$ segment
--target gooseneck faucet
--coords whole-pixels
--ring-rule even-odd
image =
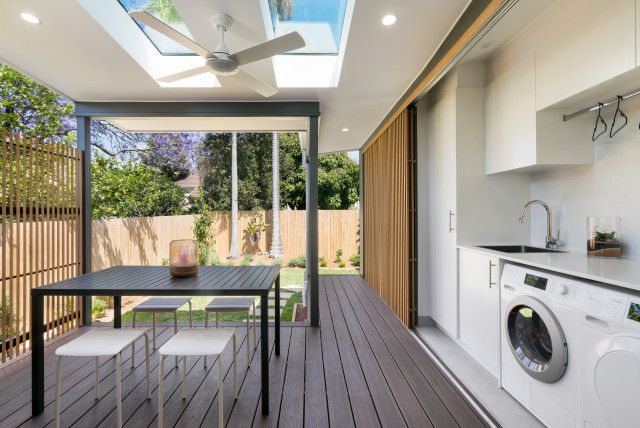
[[[531,200],[524,205],[522,212],[519,218],[519,223],[524,223],[524,217],[528,208],[532,205],[537,204],[542,206],[546,211],[546,228],[545,245],[547,249],[551,249],[555,248],[561,244],[561,241],[557,238],[552,236],[552,225],[551,212],[549,207],[544,201],[538,200]]]

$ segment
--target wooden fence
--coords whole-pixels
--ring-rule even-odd
[[[0,333],[0,354],[3,362],[27,351],[30,314],[30,289],[77,275],[81,271],[82,261],[79,257],[77,249],[81,210],[78,188],[80,168],[80,153],[74,148],[61,144],[47,143],[2,129],[2,148],[0,183],[2,195],[2,209],[0,247],[1,272]],[[78,325],[80,321],[79,306],[75,299],[62,297],[48,297],[45,301],[45,318],[47,338],[52,338]]]
[[[122,264],[137,265],[157,265],[168,257],[169,241],[176,239],[193,239],[194,215],[181,216],[151,217],[99,220],[93,221],[92,232],[92,262],[94,270]],[[337,250],[342,249],[345,259],[358,252],[359,240],[358,231],[359,223],[358,210],[328,210],[319,212],[319,255],[330,262],[335,259]],[[280,211],[280,217],[282,245],[285,253],[284,261],[306,253],[306,218],[305,211]],[[258,212],[240,212],[239,217],[239,225],[238,229],[241,253],[268,253],[271,242],[271,228],[267,227],[256,246],[251,245],[246,229],[248,222],[256,217],[271,225],[271,210]],[[215,212],[214,236],[216,240],[215,251],[223,262],[228,255],[230,242],[230,212]]]

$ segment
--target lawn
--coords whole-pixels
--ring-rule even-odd
[[[291,320],[294,303],[302,303],[302,292],[297,289],[304,284],[304,268],[297,268],[283,267],[281,270],[281,285],[284,290],[291,286],[291,291],[296,291],[282,308],[282,320],[288,321]],[[204,308],[212,297],[200,296],[191,298],[193,322],[203,323],[205,319],[205,313]],[[242,313],[220,313],[219,318],[219,322],[241,322],[247,318],[247,313]],[[320,274],[358,274],[357,268],[320,268]],[[188,323],[189,317],[188,306],[186,305],[178,311],[178,321],[182,323]],[[156,321],[159,323],[173,322],[173,314],[169,313],[160,313],[156,315]],[[136,322],[147,323],[151,322],[152,318],[151,314],[147,313],[139,313],[136,317]],[[122,314],[122,321],[128,323],[132,322],[132,312],[129,311]],[[210,322],[214,322],[216,316],[210,313]]]

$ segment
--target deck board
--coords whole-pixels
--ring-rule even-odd
[[[277,427],[374,426],[480,427],[485,425],[479,416],[424,351],[411,334],[360,277],[351,275],[322,275],[320,291],[320,329],[298,325],[282,326],[281,356],[274,355],[273,328],[270,328],[269,358],[270,374],[270,415],[262,416],[260,409],[260,354],[253,351],[247,363],[245,328],[239,327],[237,333],[237,353],[239,398],[234,402],[231,346],[223,353],[225,424],[231,427],[264,426]],[[92,359],[68,358],[63,365],[62,426],[93,427],[110,427],[115,425],[115,406],[114,361],[104,359],[99,367],[101,398],[96,402],[93,397],[94,365]],[[215,426],[218,418],[218,359],[210,361],[205,370],[202,358],[188,360],[187,399],[181,397],[181,371],[176,370],[170,357],[165,364],[165,427]],[[55,348],[82,333],[77,331],[52,343],[45,350],[45,412],[31,419],[30,356],[0,370],[0,388],[5,392],[0,399],[0,427],[53,427],[54,412]],[[130,349],[123,353],[123,420],[126,427],[155,427],[157,423],[157,394],[159,363],[157,351],[151,355],[151,376],[152,400],[145,400],[144,346],[136,346],[135,368],[131,368]],[[174,333],[172,327],[160,327],[158,331],[158,347]]]

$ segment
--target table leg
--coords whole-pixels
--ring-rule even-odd
[[[121,318],[121,296],[114,296],[114,328],[121,328],[122,323]]]
[[[280,319],[281,315],[280,310],[280,275],[278,275],[276,279],[275,286],[275,334],[274,339],[275,353],[276,357],[280,355]]]
[[[44,410],[44,320],[43,307],[44,297],[41,295],[31,295],[31,319],[30,324],[31,328],[30,337],[32,356],[32,416],[42,414]]]
[[[261,295],[260,311],[261,309],[261,326],[260,324],[261,332],[261,364],[262,412],[263,415],[269,415],[269,390],[268,345],[268,295]]]

